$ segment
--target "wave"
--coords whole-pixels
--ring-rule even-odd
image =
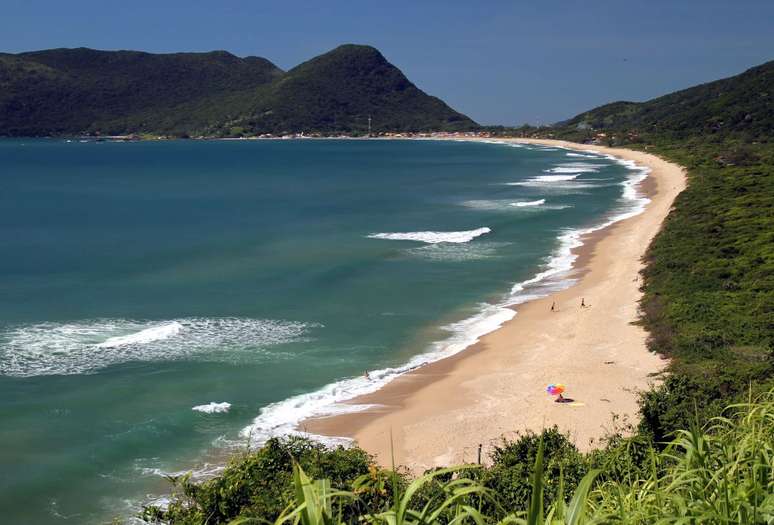
[[[0,375],[23,377],[46,375],[66,375],[92,373],[109,366],[128,362],[147,361],[166,361],[190,358],[231,361],[242,358],[253,360],[269,357],[262,351],[272,346],[303,340],[309,329],[320,325],[299,322],[238,318],[187,318],[163,322],[120,319],[101,319],[62,323],[50,322],[12,326],[0,329]]]
[[[342,380],[328,385],[314,392],[299,395],[264,407],[250,425],[244,428],[240,433],[241,437],[259,445],[271,437],[294,434],[310,436],[296,428],[304,420],[316,417],[323,417],[363,411],[374,406],[350,404],[345,402],[367,394],[376,392],[399,376],[428,364],[454,355],[474,344],[483,336],[495,330],[515,316],[515,311],[507,307],[483,303],[476,314],[466,319],[444,326],[443,330],[449,332],[450,336],[442,341],[432,344],[427,352],[414,357],[402,366],[381,369],[369,372],[369,378],[359,377]],[[320,436],[311,436],[328,443],[343,444],[351,441],[343,438],[328,438]]]
[[[227,402],[212,402],[203,405],[199,405],[192,407],[192,410],[208,414],[225,413],[229,411],[231,407],[231,404]]]
[[[545,204],[546,200],[544,199],[537,199],[539,200],[529,201],[515,202],[511,203],[512,206],[519,207],[523,207],[540,206],[544,204]]]
[[[557,182],[574,180],[578,178],[580,174],[573,174],[569,175],[542,175],[534,177],[528,180],[542,182],[552,182],[557,181]]]
[[[587,154],[571,152],[567,152],[565,156],[578,158],[599,159],[604,159],[605,157],[600,155],[592,154]]]
[[[449,232],[428,231],[416,232],[394,233],[379,233],[367,235],[370,238],[392,240],[403,240],[423,242],[428,244],[445,243],[466,243],[480,236],[491,232],[491,228],[483,227],[473,230]]]
[[[498,249],[509,244],[508,242],[489,242],[484,241],[475,243],[443,243],[429,244],[405,250],[404,254],[410,257],[419,258],[433,261],[448,262],[462,262],[487,259],[498,257]]]
[[[168,338],[178,334],[184,328],[179,322],[175,321],[166,324],[150,327],[128,335],[112,337],[101,343],[94,345],[98,348],[110,348],[127,345],[138,344],[143,344]]]
[[[572,163],[563,163],[555,167],[544,170],[547,173],[554,173],[563,174],[570,173],[574,174],[598,172],[605,164],[595,164],[584,162],[574,162]]]
[[[529,178],[523,181],[505,183],[505,185],[535,188],[555,194],[583,193],[581,190],[603,187],[610,184],[601,184],[593,183],[587,179],[578,180],[579,174],[555,174],[553,175],[540,175]]]
[[[529,178],[523,181],[503,183],[508,186],[517,186],[537,189],[543,192],[553,195],[560,195],[581,194],[586,193],[585,190],[615,185],[620,183],[598,183],[603,179],[577,179],[581,174],[573,174],[569,175],[541,175]]]

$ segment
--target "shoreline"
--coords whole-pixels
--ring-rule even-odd
[[[612,413],[628,418],[636,415],[636,391],[648,388],[649,378],[663,369],[665,361],[647,350],[645,329],[630,324],[637,320],[640,260],[670,209],[675,196],[686,186],[683,168],[644,152],[542,139],[462,139],[455,140],[534,144],[611,155],[649,168],[650,174],[637,185],[638,193],[651,199],[641,212],[581,235],[582,246],[571,249],[576,258],[568,276],[576,281],[560,291],[510,307],[518,314],[459,353],[406,372],[374,392],[346,401],[343,405],[370,405],[366,410],[304,420],[298,428],[315,435],[350,438],[388,467],[394,454],[396,463],[419,473],[428,468],[476,460],[479,443],[486,458],[494,442],[526,430],[537,431],[555,424],[570,434],[581,451],[593,448],[593,441],[612,431],[617,423]],[[556,405],[544,391],[546,383],[563,382],[577,402],[569,405]],[[590,308],[579,308],[581,297],[586,297]],[[550,304],[555,301],[559,310],[550,312]]]

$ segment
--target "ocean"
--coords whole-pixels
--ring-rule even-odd
[[[571,284],[572,252],[582,234],[640,211],[646,202],[634,188],[647,173],[630,163],[603,155],[551,147],[463,141],[376,140],[163,141],[122,143],[51,139],[0,140],[0,502],[5,524],[103,523],[115,516],[131,516],[141,504],[159,500],[168,489],[162,475],[192,471],[199,477],[217,472],[226,453],[291,431],[306,417],[359,409],[337,403],[374,390],[409,369],[459,352],[515,315],[509,307]]]

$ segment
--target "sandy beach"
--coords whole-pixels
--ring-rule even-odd
[[[674,199],[686,186],[682,168],[645,152],[532,139],[536,143],[611,154],[649,167],[652,171],[640,189],[652,199],[643,213],[588,235],[579,251],[573,276],[579,280],[571,287],[552,295],[517,306],[515,318],[458,355],[405,374],[377,392],[350,402],[376,406],[368,411],[306,421],[302,428],[316,434],[351,437],[384,464],[391,463],[391,448],[397,463],[417,472],[436,466],[475,461],[481,443],[485,462],[493,443],[526,430],[538,431],[553,424],[568,432],[581,451],[593,448],[594,441],[636,415],[637,391],[646,389],[666,363],[646,349],[646,332],[636,324],[643,254],[671,208]],[[564,383],[574,403],[560,405],[544,392],[547,383]],[[588,307],[580,307],[582,298]]]

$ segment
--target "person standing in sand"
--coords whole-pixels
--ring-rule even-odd
[[[552,313],[553,312],[557,311],[555,309],[555,305],[556,305],[555,301],[553,301],[550,309]]]
[[[585,300],[585,298],[582,298],[581,303],[581,307],[584,308],[586,307]]]

